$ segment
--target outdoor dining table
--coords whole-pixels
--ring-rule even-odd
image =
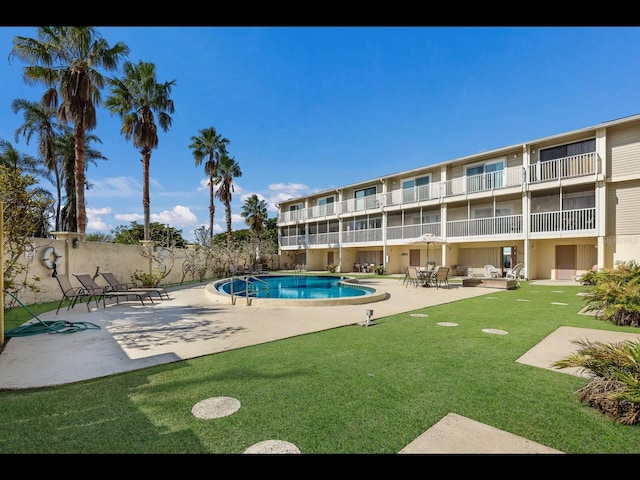
[[[431,287],[431,276],[435,270],[431,269],[424,268],[420,268],[416,270],[421,283],[421,286],[426,287]]]

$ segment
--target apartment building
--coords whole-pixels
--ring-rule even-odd
[[[423,266],[428,262],[451,267],[452,274],[465,275],[479,273],[486,264],[494,265],[504,272],[518,263],[524,263],[522,277],[529,279],[572,279],[595,266],[611,268],[619,261],[640,260],[640,114],[605,123],[393,174],[282,202],[278,214],[279,246],[286,266],[325,271],[331,263],[344,273],[352,272],[362,265],[382,265],[387,273],[402,273],[405,266]],[[415,240],[424,233],[433,233],[443,241],[431,245],[419,244]]]

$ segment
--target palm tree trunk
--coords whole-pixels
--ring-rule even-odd
[[[150,208],[149,185],[149,169],[151,152],[145,149],[142,153],[143,173],[143,198],[144,220],[144,240],[150,240]]]
[[[74,168],[76,215],[77,229],[78,233],[84,234],[86,230],[85,186],[86,181],[85,176],[85,133],[83,115],[79,114],[75,121],[75,161]]]
[[[214,217],[215,212],[214,195],[214,181],[213,174],[211,171],[209,180],[210,198],[209,215],[210,213],[210,224],[209,235],[210,239],[213,239]]]

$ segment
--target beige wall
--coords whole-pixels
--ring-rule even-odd
[[[152,274],[154,262],[142,255],[143,249],[142,245],[126,245],[109,243],[89,242],[80,242],[77,249],[72,248],[71,240],[76,237],[72,236],[68,239],[53,239],[32,238],[35,248],[31,253],[27,253],[22,261],[29,264],[28,278],[40,277],[38,284],[43,291],[39,292],[21,291],[18,295],[19,300],[25,304],[30,304],[60,300],[62,293],[56,279],[52,276],[53,270],[46,267],[43,262],[43,253],[49,247],[55,248],[60,255],[60,265],[56,268],[57,272],[69,274],[73,286],[80,286],[79,282],[71,274],[87,273],[93,276],[99,271],[110,271],[122,282],[131,282],[131,274],[137,271]],[[174,259],[174,263],[169,275],[161,281],[161,285],[181,283],[182,275],[182,267],[186,259],[186,251],[177,248]],[[99,276],[95,280],[102,285],[107,283]],[[187,276],[186,281],[193,280]]]

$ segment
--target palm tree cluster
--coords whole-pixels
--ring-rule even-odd
[[[37,38],[18,36],[14,38],[10,58],[22,61],[24,83],[45,87],[40,102],[18,99],[12,103],[13,112],[23,114],[23,124],[15,131],[15,141],[24,136],[27,143],[37,137],[39,159],[20,155],[9,142],[0,142],[0,158],[6,165],[19,164],[22,172],[41,176],[55,187],[56,208],[53,222],[55,231],[76,231],[85,235],[87,224],[85,190],[91,187],[85,178],[88,163],[106,159],[91,143],[102,143],[98,137],[89,133],[97,126],[97,108],[103,106],[113,115],[117,115],[122,122],[121,133],[140,152],[143,178],[144,240],[151,239],[149,182],[151,154],[158,146],[158,128],[165,132],[171,127],[174,104],[170,94],[177,81],[158,82],[154,64],[140,60],[137,64],[128,61],[129,47],[120,41],[110,46],[94,27],[78,26],[46,26],[37,28]],[[227,239],[231,239],[232,226],[231,203],[235,188],[233,180],[243,175],[239,163],[228,153],[229,140],[218,133],[213,126],[199,130],[199,135],[191,137],[190,147],[197,166],[203,164],[209,187],[209,240],[213,239],[215,207],[216,198],[224,204]],[[255,196],[248,198],[243,214],[245,221],[257,238],[267,217],[266,203]],[[106,87],[110,88],[108,97],[102,103],[101,92]],[[122,72],[122,76],[107,77],[106,72]]]
[[[57,119],[63,127],[73,123],[74,133],[74,163],[73,174],[75,201],[75,216],[78,232],[85,233],[86,227],[85,184],[86,158],[86,132],[94,129],[97,125],[96,109],[101,99],[101,93],[105,80],[100,70],[116,71],[122,58],[130,53],[128,47],[120,42],[111,47],[93,27],[50,27],[46,26],[37,28],[38,39],[19,36],[14,38],[11,56],[18,58],[27,64],[23,71],[23,78],[27,84],[41,84],[46,88],[40,103],[45,115],[51,110],[57,111]],[[41,138],[40,145],[46,150],[45,165],[52,166],[55,156],[50,148],[52,131],[44,129],[40,132]]]

